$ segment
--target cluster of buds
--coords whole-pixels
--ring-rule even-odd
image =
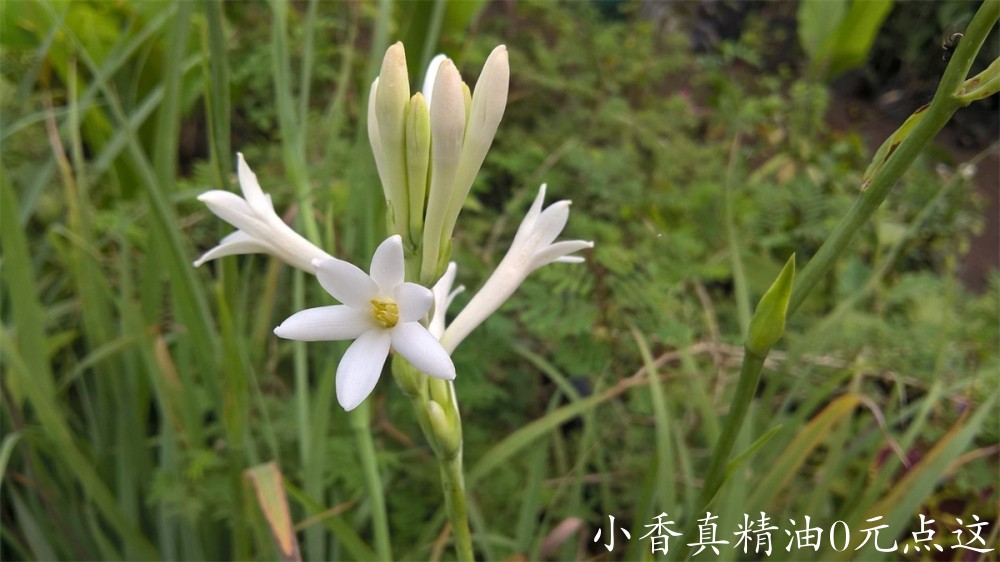
[[[509,81],[509,67],[506,47],[501,45],[491,51],[473,91],[462,79],[454,63],[442,55],[435,57],[428,69],[421,91],[411,96],[404,49],[400,42],[389,47],[384,57],[379,76],[371,86],[368,110],[368,132],[387,205],[387,223],[393,232],[402,235],[407,255],[407,274],[425,285],[431,285],[443,274],[449,260],[451,239],[458,216],[494,138],[506,105]]]

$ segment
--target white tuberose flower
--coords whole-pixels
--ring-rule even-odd
[[[331,259],[331,256],[311,243],[284,223],[275,211],[270,196],[263,192],[255,175],[246,163],[242,154],[238,152],[238,175],[243,198],[229,191],[213,190],[202,194],[197,198],[206,204],[213,213],[238,229],[221,240],[220,244],[207,252],[194,262],[194,266],[199,266],[207,261],[229,255],[256,253],[268,253],[295,267],[313,274],[312,261],[318,259]]]
[[[346,351],[337,369],[336,386],[338,402],[348,411],[359,405],[372,391],[379,378],[390,347],[407,359],[415,368],[431,376],[450,380],[455,378],[455,369],[451,359],[439,342],[420,322],[430,309],[433,299],[431,290],[414,283],[404,282],[404,257],[401,237],[395,234],[380,245],[372,258],[370,276],[354,265],[335,258],[314,261],[312,265],[323,288],[343,304],[308,309],[292,315],[273,331],[278,337],[306,341],[355,340]]]
[[[531,272],[547,264],[555,262],[570,263],[579,263],[584,261],[582,257],[568,255],[593,246],[593,242],[578,240],[554,242],[562,231],[568,219],[570,202],[566,200],[559,201],[542,210],[546,187],[543,183],[534,202],[523,220],[507,253],[488,280],[444,332],[441,341],[445,349],[451,354],[461,341],[504,303]]]

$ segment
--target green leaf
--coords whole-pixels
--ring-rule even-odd
[[[966,104],[976,101],[984,99],[1000,91],[1000,58],[994,60],[986,70],[967,80],[963,83],[956,95]]]
[[[799,40],[803,48],[812,60],[815,60],[825,42],[837,29],[844,16],[846,9],[846,0],[804,0],[799,4],[797,19]]]
[[[876,173],[883,167],[899,146],[921,121],[930,105],[926,104],[919,108],[891,135],[884,142],[876,152],[871,163],[866,170],[862,177],[861,190],[866,190]]]

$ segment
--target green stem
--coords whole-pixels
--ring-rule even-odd
[[[400,356],[395,356],[393,362],[393,375],[399,387],[409,398],[420,427],[438,461],[447,513],[453,530],[457,559],[463,561],[474,560],[468,516],[462,461],[462,439],[461,420],[454,394],[454,387],[451,382],[431,378],[417,370]]]
[[[1000,17],[1000,0],[986,0],[975,15],[944,74],[934,97],[921,120],[904,138],[882,167],[876,171],[869,185],[807,265],[796,277],[786,316],[790,317],[829,270],[848,244],[856,231],[864,225],[887,196],[891,189],[924,148],[948,121],[956,110],[969,103],[957,95],[987,35]],[[729,458],[760,379],[766,354],[758,355],[747,350],[744,357],[734,398],[721,435],[713,451],[701,498],[701,506],[707,506],[715,496],[723,483]],[[681,560],[687,557],[687,548],[680,551]]]
[[[721,487],[727,463],[733,447],[743,425],[743,421],[755,394],[761,375],[766,356],[761,356],[745,350],[737,387],[730,409],[723,426],[722,432],[714,448],[702,492],[701,504],[707,506]]]
[[[356,440],[371,506],[372,513],[375,550],[380,560],[393,560],[389,536],[389,529],[383,488],[380,474],[378,469],[375,450],[371,430],[369,401],[364,401],[355,410],[349,413],[350,424]]]
[[[454,538],[457,557],[459,561],[474,561],[474,555],[468,519],[462,461],[461,449],[456,455],[449,459],[438,457],[447,512],[451,523]]]
[[[789,305],[788,316],[792,316],[810,292],[826,274],[846,247],[855,233],[864,225],[884,200],[891,189],[920,153],[950,119],[956,110],[969,103],[956,95],[986,37],[1000,16],[1000,3],[996,0],[986,0],[975,15],[944,74],[934,97],[921,120],[905,138],[883,166],[873,177],[867,189],[863,191],[849,211],[813,257],[798,275]]]

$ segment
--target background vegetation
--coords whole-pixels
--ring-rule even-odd
[[[402,559],[449,558],[437,472],[403,395],[384,377],[361,424],[345,415],[331,396],[339,345],[279,342],[270,330],[291,313],[329,298],[310,279],[263,256],[226,258],[196,271],[189,263],[230,230],[194,199],[206,189],[234,189],[234,152],[243,152],[277,205],[309,238],[346,260],[368,255],[382,235],[380,192],[364,129],[365,94],[388,40],[405,39],[414,77],[433,52],[447,52],[471,82],[493,45],[508,44],[512,79],[509,107],[456,233],[459,281],[474,291],[497,263],[540,182],[548,182],[550,198],[574,200],[567,236],[596,241],[585,265],[546,267],[455,353],[474,535],[479,556],[490,559],[649,558],[645,527],[662,511],[683,527],[704,516],[696,502],[708,455],[730,401],[751,309],[792,252],[805,263],[853,201],[878,140],[828,125],[832,79],[853,79],[880,93],[872,77],[891,76],[917,99],[944,69],[940,39],[967,25],[977,5],[940,2],[915,34],[911,14],[931,4],[901,4],[874,17],[871,62],[836,53],[838,43],[801,42],[795,31],[816,18],[802,5],[517,2],[492,4],[85,2],[27,1],[6,2],[0,21],[3,281],[0,545],[5,559],[271,559],[279,554],[245,471],[274,460],[282,473],[304,559],[370,559],[379,517],[358,449],[374,440],[394,555]],[[712,507],[728,540],[745,513],[769,512],[780,526],[808,514],[823,527],[844,519],[855,533],[872,514],[883,515],[903,548],[922,513],[938,521],[936,541],[953,557],[955,517],[986,519],[989,546],[997,548],[999,279],[978,295],[958,281],[963,254],[983,219],[973,169],[937,148],[922,156],[792,321],[766,371],[736,452],[748,451]],[[634,537],[606,553],[609,514]],[[791,558],[778,531],[773,559]],[[995,33],[984,49],[986,64],[998,53]],[[918,99],[893,121],[894,127],[926,99]],[[903,62],[887,73],[885,52]],[[741,558],[728,547],[718,559]]]

